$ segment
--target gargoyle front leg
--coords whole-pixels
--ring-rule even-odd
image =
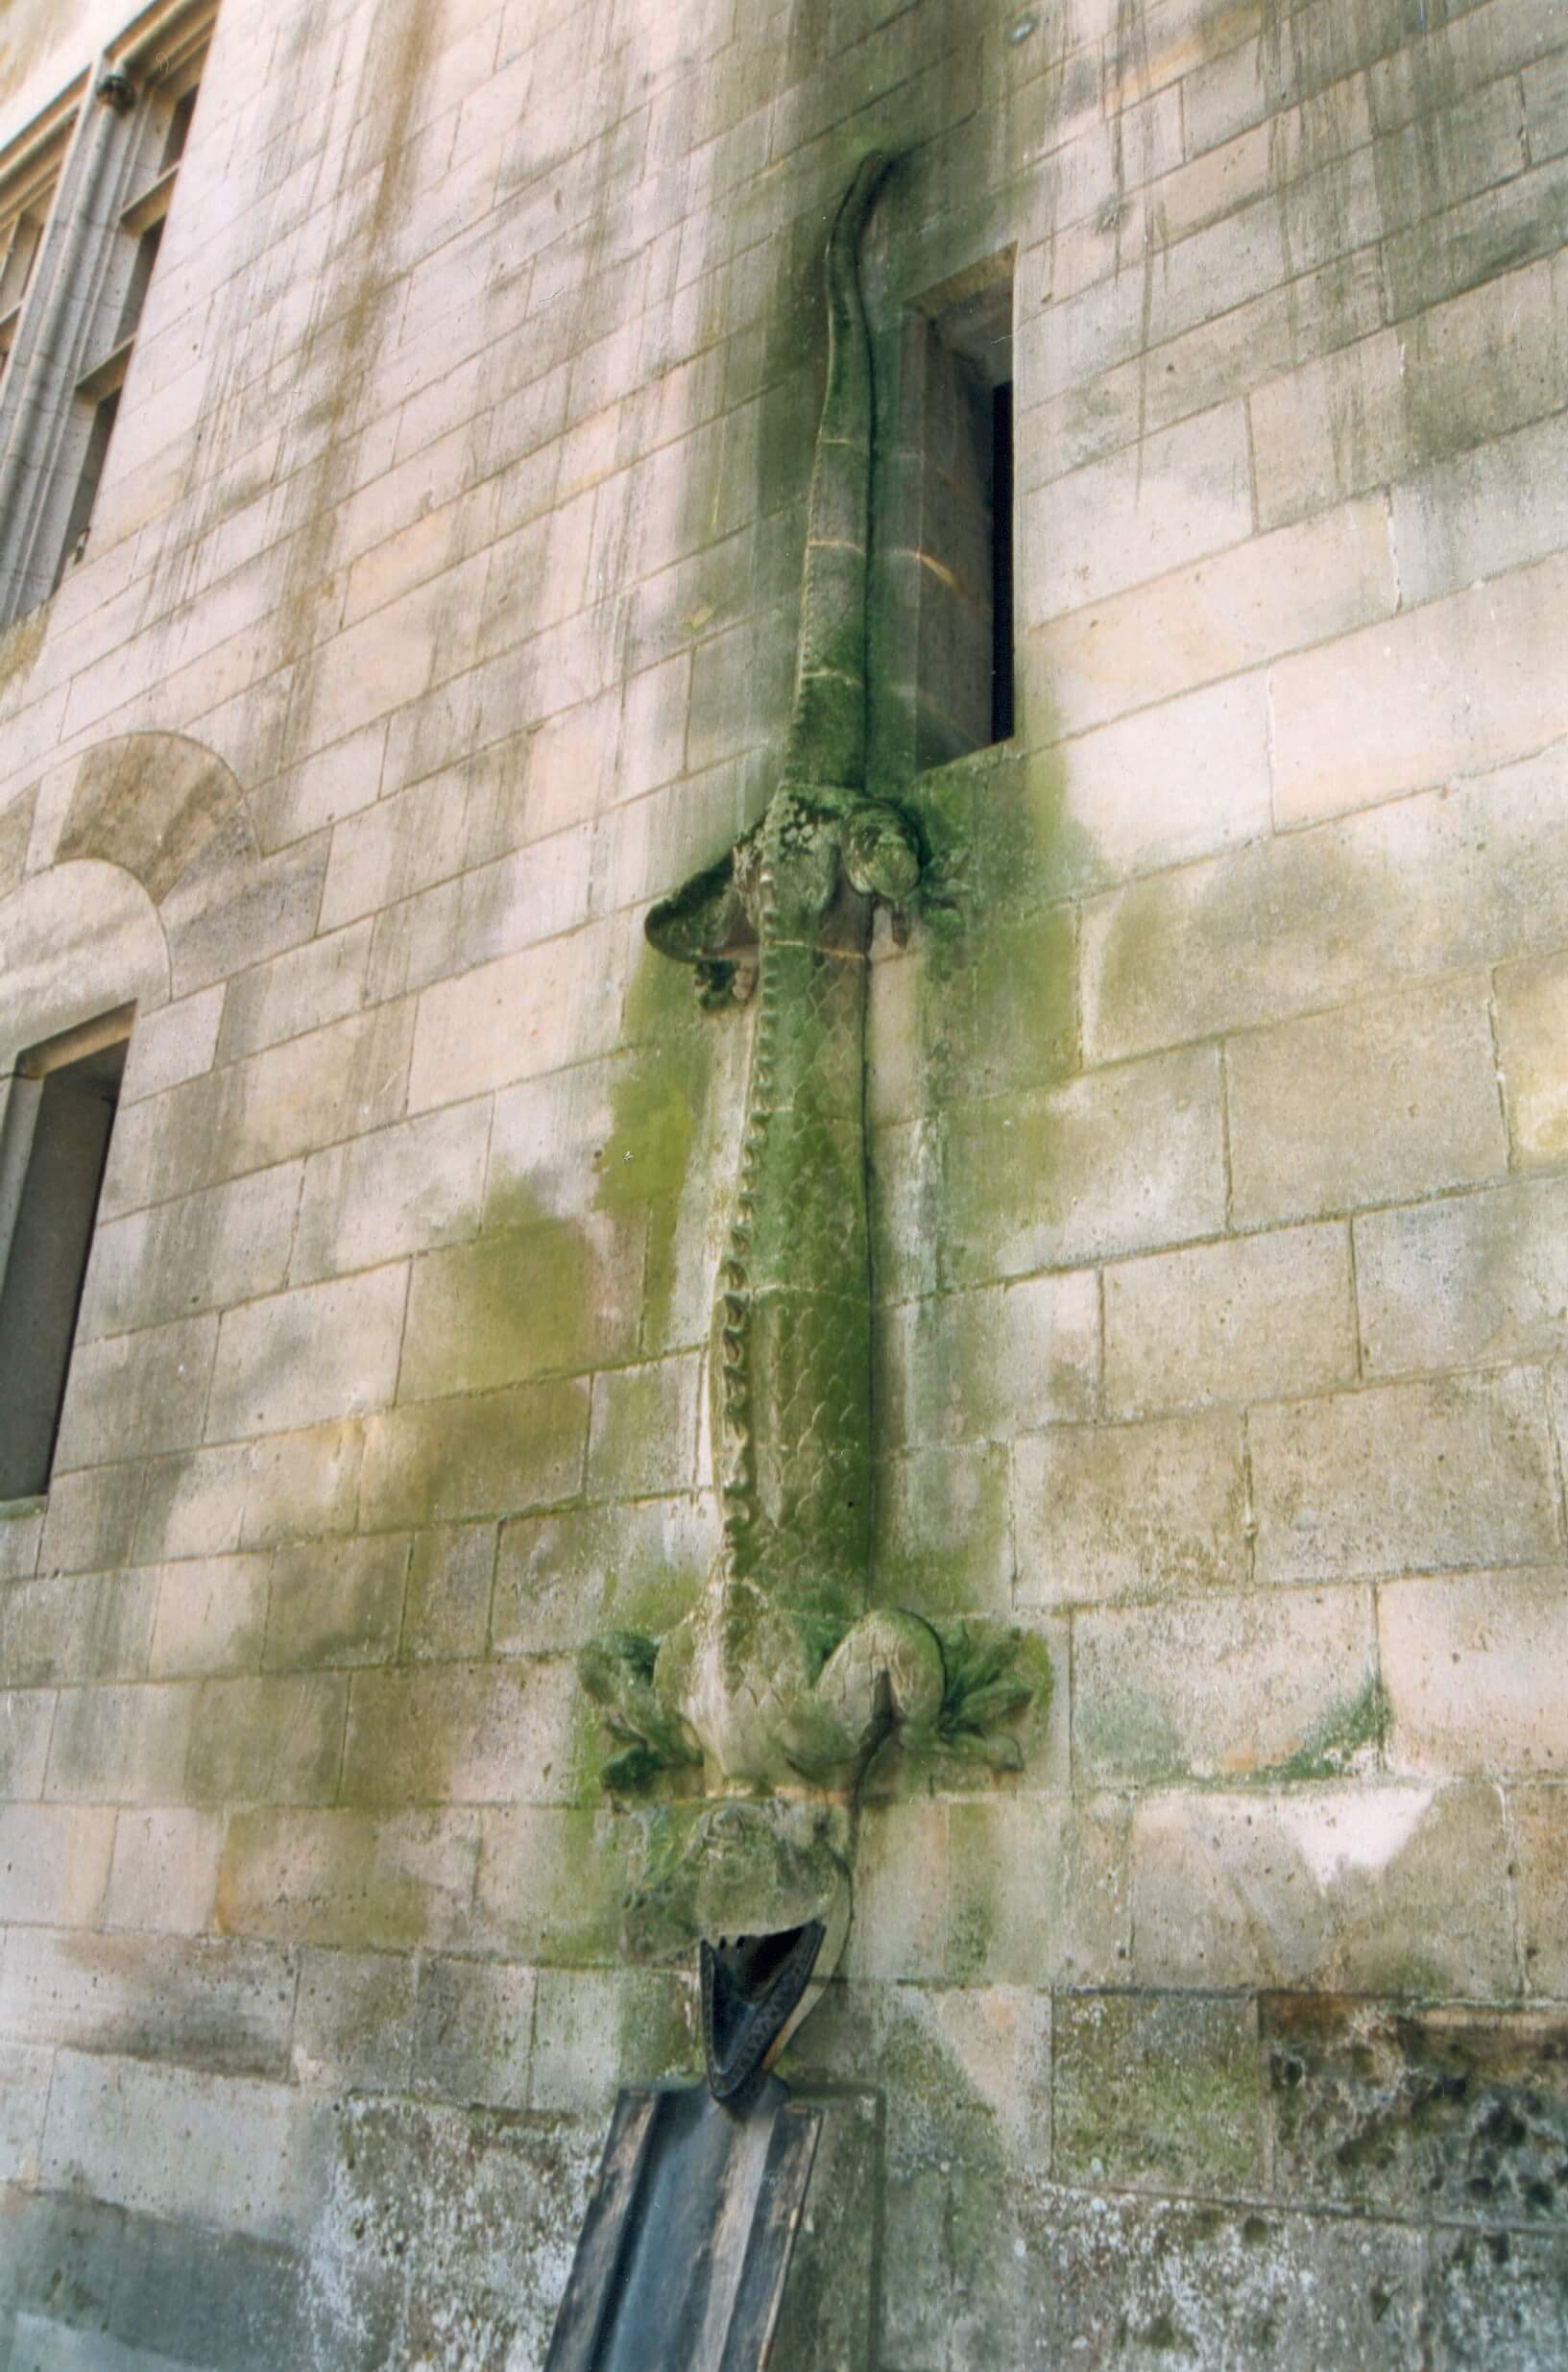
[[[790,1724],[790,1758],[806,1773],[862,1769],[880,1741],[893,1731],[904,1732],[911,1743],[926,1742],[939,1716],[945,1695],[945,1667],[936,1634],[919,1617],[900,1610],[877,1609],[856,1620],[832,1651]]]
[[[583,1685],[603,1710],[605,1726],[623,1748],[605,1767],[602,1779],[612,1789],[641,1786],[663,1770],[701,1764],[702,1753],[684,1722],[665,1706],[653,1682],[659,1642],[640,1634],[615,1631],[592,1639],[578,1655],[578,1673]]]

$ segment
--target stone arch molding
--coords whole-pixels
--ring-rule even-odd
[[[97,743],[49,775],[10,811],[23,810],[28,844],[22,880],[0,900],[0,1078],[12,1069],[19,1051],[112,1006],[134,1001],[143,1013],[162,1005],[188,984],[181,948],[255,865],[259,856],[243,789],[227,764],[209,749],[185,736],[148,731]]]

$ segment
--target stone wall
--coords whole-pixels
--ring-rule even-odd
[[[905,307],[1015,248],[1019,720],[1012,741],[911,781],[897,761],[910,672],[896,568],[878,577],[879,764],[931,843],[941,895],[876,965],[870,1075],[879,1293],[879,1589],[928,1612],[1009,1611],[1048,1643],[1056,1681],[1017,1779],[878,1766],[844,1978],[799,2038],[796,2079],[881,2090],[885,2183],[870,2311],[800,2343],[804,2360],[919,2372],[1036,2365],[1549,2366],[1568,2351],[1568,1574],[1560,1438],[1568,1408],[1568,15],[1558,0],[789,1],[226,0],[85,558],[0,650],[0,1058],[134,996],[138,1009],[50,1493],[0,1518],[0,2359],[16,2367],[532,2366],[541,2360],[615,2087],[694,2069],[689,1978],[621,1963],[616,1914],[645,1827],[606,1804],[570,1653],[606,1622],[660,1628],[691,1598],[715,1538],[700,1374],[748,1025],[703,1016],[639,936],[645,906],[724,847],[770,788],[787,714],[820,341],[817,258],[828,211],[867,146],[900,153],[866,258],[883,393],[882,512],[913,465],[898,379]]]

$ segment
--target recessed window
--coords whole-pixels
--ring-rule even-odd
[[[905,455],[916,487],[912,545],[914,764],[921,770],[1011,737],[1014,730],[1012,259],[1010,254],[991,259],[922,299],[908,317],[904,352]]]
[[[0,1131],[0,1501],[45,1491],[52,1469],[75,1332],[129,1039],[132,1013],[129,1006],[28,1051],[18,1061]]]

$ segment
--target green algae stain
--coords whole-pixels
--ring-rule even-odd
[[[1381,1762],[1389,1726],[1389,1706],[1379,1678],[1372,1674],[1355,1698],[1331,1707],[1292,1755],[1271,1768],[1249,1775],[1254,1779],[1279,1782],[1311,1781],[1339,1778]]]

